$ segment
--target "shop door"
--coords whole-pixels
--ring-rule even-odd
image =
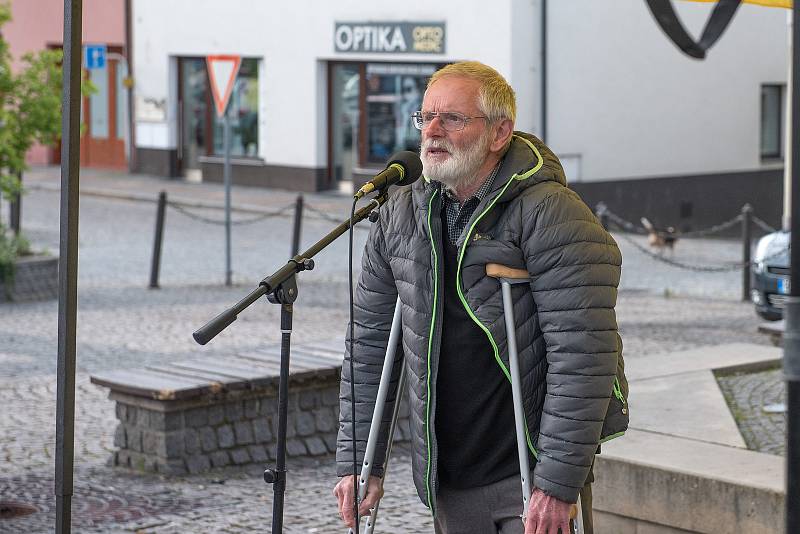
[[[88,76],[97,91],[83,99],[83,118],[84,130],[81,141],[81,166],[94,167],[125,169],[127,165],[125,150],[126,122],[126,91],[122,82],[127,75],[124,65],[115,59],[108,59],[104,68],[88,70]]]
[[[200,156],[205,156],[212,153],[213,145],[213,135],[212,126],[209,118],[211,107],[209,84],[205,58],[179,58],[179,129],[180,135],[178,153],[179,167],[182,174],[189,180],[200,181],[201,175]]]

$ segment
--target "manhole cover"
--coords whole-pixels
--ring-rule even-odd
[[[11,519],[32,514],[38,511],[36,507],[22,503],[6,501],[0,501],[0,520],[5,519]]]

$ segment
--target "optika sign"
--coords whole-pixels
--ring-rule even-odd
[[[410,53],[441,54],[445,52],[445,23],[371,23],[336,23],[334,40],[336,52],[406,54]]]

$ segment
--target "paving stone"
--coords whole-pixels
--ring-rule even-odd
[[[230,452],[231,456],[232,462],[237,465],[241,465],[246,464],[250,462],[250,456],[246,447],[237,447]]]
[[[150,411],[148,415],[149,419],[149,427],[156,430],[167,431],[177,430],[184,426],[184,420],[183,413],[179,412],[164,412]]]
[[[320,396],[320,392],[313,390],[306,390],[299,393],[299,405],[302,410],[310,410],[318,406],[321,401]]]
[[[213,405],[208,408],[208,424],[212,426],[217,426],[225,421],[225,411],[223,406],[219,405]]]
[[[197,408],[186,411],[184,415],[184,419],[186,426],[196,428],[205,426],[209,424],[208,417],[208,408]]]
[[[186,452],[190,454],[196,454],[201,452],[202,448],[200,440],[200,436],[196,429],[189,428],[184,431],[184,447]]]
[[[316,429],[320,432],[326,433],[335,431],[337,427],[338,417],[334,414],[334,410],[329,407],[323,407],[314,410],[313,415]]]
[[[237,445],[247,445],[253,443],[254,440],[253,435],[253,429],[251,421],[240,421],[235,423],[234,427]]]
[[[118,424],[115,431],[114,438],[114,443],[113,441],[115,447],[123,448],[127,448],[127,439],[125,426],[122,424]]]
[[[216,450],[218,447],[217,435],[214,429],[210,427],[204,427],[199,429],[199,436],[203,452],[208,452]]]
[[[206,455],[193,455],[186,458],[186,466],[189,473],[199,473],[204,472],[209,470],[211,466],[210,458]]]
[[[328,451],[324,441],[319,437],[317,436],[313,436],[304,440],[304,441],[309,453],[313,456],[319,456],[327,453]]]
[[[250,445],[247,449],[253,462],[266,462],[270,457],[264,445]]]
[[[229,448],[234,446],[236,443],[232,425],[221,425],[217,430],[217,434],[219,446],[221,448]]]
[[[269,420],[263,417],[259,417],[253,421],[254,433],[255,441],[259,443],[266,443],[272,440],[273,436]]]
[[[307,450],[305,445],[302,440],[296,439],[287,439],[286,450],[288,456],[301,456],[307,454]]]
[[[244,416],[243,402],[231,402],[225,404],[225,417],[227,422],[234,422],[242,420]]]
[[[323,405],[328,406],[333,406],[338,407],[340,402],[339,391],[332,388],[323,390],[322,395],[322,401]]]
[[[259,399],[249,399],[244,401],[244,418],[250,420],[254,419],[258,416],[259,408]]]
[[[330,453],[336,453],[337,447],[337,437],[335,433],[333,434],[325,434],[322,438],[327,448]]]
[[[315,433],[316,429],[314,416],[307,412],[300,412],[295,414],[295,422],[298,435],[302,437],[309,436]]]
[[[227,451],[215,451],[210,454],[211,463],[213,467],[224,467],[230,464],[231,460],[229,455]]]

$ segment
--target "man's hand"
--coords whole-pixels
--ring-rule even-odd
[[[345,524],[351,528],[355,528],[355,520],[353,510],[353,491],[355,475],[342,477],[333,490],[333,494],[337,497],[340,516]],[[364,498],[360,503],[358,512],[360,517],[368,514],[370,509],[375,506],[383,494],[382,482],[380,478],[375,476],[370,476],[368,480],[366,494]]]
[[[526,518],[525,530],[525,534],[570,534],[569,520],[569,516],[571,504],[548,495],[536,487],[533,492],[530,500]]]

